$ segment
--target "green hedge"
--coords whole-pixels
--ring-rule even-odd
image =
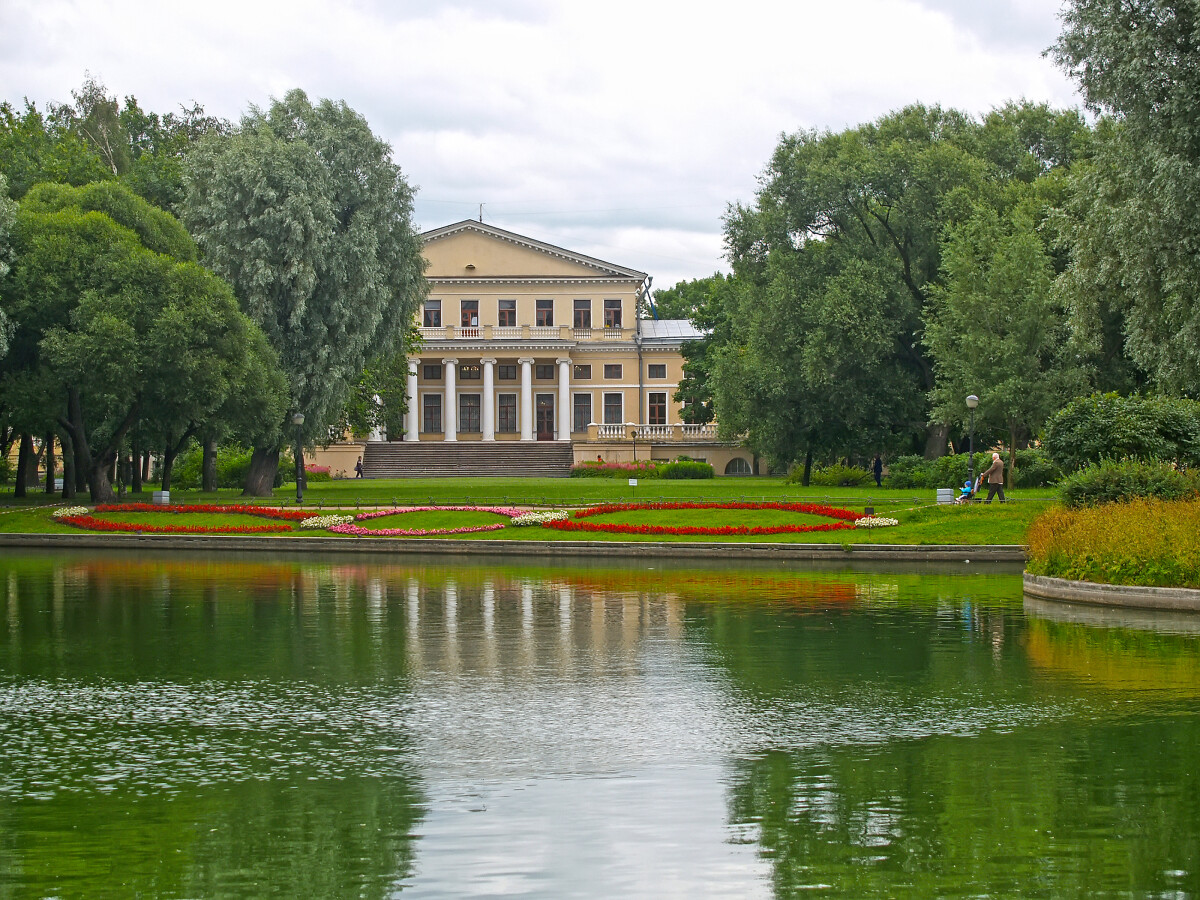
[[[239,488],[244,485],[252,454],[251,450],[234,446],[218,448],[216,456],[216,488]],[[172,474],[172,486],[181,490],[198,490],[201,486],[202,448],[196,446],[177,457]],[[281,471],[284,464],[281,459]]]
[[[901,456],[889,462],[885,485],[891,487],[932,489],[942,487],[958,487],[969,479],[969,454],[956,454],[928,460],[916,455]],[[1034,448],[1017,450],[1017,459],[1015,485],[1009,486],[1020,488],[1043,487],[1058,483],[1062,473],[1045,451]],[[991,451],[975,453],[975,476],[991,465]],[[1007,466],[1007,454],[1002,452],[1002,456]]]
[[[1178,471],[1171,465],[1155,460],[1124,459],[1120,460],[1107,460],[1086,467],[1063,479],[1060,485],[1062,502],[1069,508],[1091,507],[1101,504],[1151,498],[1167,501],[1190,499],[1200,494],[1200,479],[1194,474]]]
[[[1042,444],[1051,458],[1065,472],[1072,472],[1105,459],[1158,459],[1172,461],[1189,468],[1200,467],[1200,401],[1136,395],[1123,397],[1113,392],[1076,399],[1050,418],[1044,430]]]
[[[588,461],[572,466],[571,477],[606,478],[623,478],[706,479],[715,477],[713,467],[707,463],[685,459],[680,459],[669,462],[647,460],[630,463],[608,463],[600,461]]]
[[[868,470],[858,467],[836,464],[827,466],[814,468],[810,473],[810,484],[818,486],[857,486],[873,482],[873,476]],[[803,467],[797,467],[788,475],[787,483],[798,483],[802,481]]]

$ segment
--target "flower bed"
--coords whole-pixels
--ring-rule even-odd
[[[855,522],[855,528],[867,528],[890,527],[899,525],[899,521],[894,518],[878,516],[865,516]]]
[[[863,514],[844,509],[817,504],[757,502],[701,503],[675,502],[635,503],[608,504],[577,511],[572,519],[547,521],[542,526],[557,530],[571,532],[598,532],[620,534],[689,536],[744,536],[831,531],[854,528],[857,520],[864,518]],[[643,510],[698,510],[703,509],[762,511],[774,510],[833,518],[835,522],[811,525],[743,526],[669,526],[582,522],[578,520],[598,515]]]
[[[219,525],[159,525],[111,521],[98,518],[80,506],[62,510],[56,517],[59,522],[88,530],[106,532],[186,534],[241,534],[292,532],[292,524],[267,524],[259,526]],[[231,514],[241,514],[280,520],[287,522],[301,521],[311,516],[311,511],[277,509],[268,507],[233,504],[166,505],[162,506],[142,503],[127,504],[98,504],[93,513],[120,512]]]
[[[356,536],[415,537],[476,533],[498,530],[507,527],[507,523],[500,523],[452,528],[366,528],[354,523],[332,525],[328,530],[333,533]],[[356,515],[356,520],[362,521],[400,514],[418,512],[478,512],[491,513],[512,518],[522,515],[523,510],[507,507],[439,506],[413,506],[363,512]]]
[[[527,512],[512,517],[511,524],[518,527],[536,525],[554,521],[563,521],[569,518],[568,512],[561,510]]]

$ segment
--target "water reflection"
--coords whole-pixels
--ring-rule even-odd
[[[376,559],[0,557],[0,833],[0,895],[102,894],[106,879],[154,896],[458,896],[487,893],[533,896],[787,896],[812,887],[846,895],[1037,894],[1188,891],[1197,889],[1196,638],[1027,619],[1016,573],[955,566],[896,571],[720,569],[680,566],[449,566],[437,560],[382,564]],[[1127,689],[1136,672],[1154,691]]]

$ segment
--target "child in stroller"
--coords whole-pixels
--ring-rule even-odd
[[[960,495],[955,501],[956,504],[969,504],[974,497],[982,477],[982,476],[973,483],[970,479],[965,481],[960,489]]]

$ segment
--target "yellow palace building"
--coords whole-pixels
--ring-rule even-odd
[[[371,440],[320,450],[316,461],[348,475],[361,455],[367,476],[467,474],[567,474],[572,463],[600,458],[610,462],[687,457],[712,463],[717,474],[751,474],[754,459],[746,448],[717,441],[715,424],[685,425],[673,396],[682,377],[681,345],[702,336],[687,320],[638,319],[638,311],[650,283],[647,274],[468,219],[423,234],[430,291],[416,322],[423,343],[408,361],[407,412],[403,435],[373,435]]]

